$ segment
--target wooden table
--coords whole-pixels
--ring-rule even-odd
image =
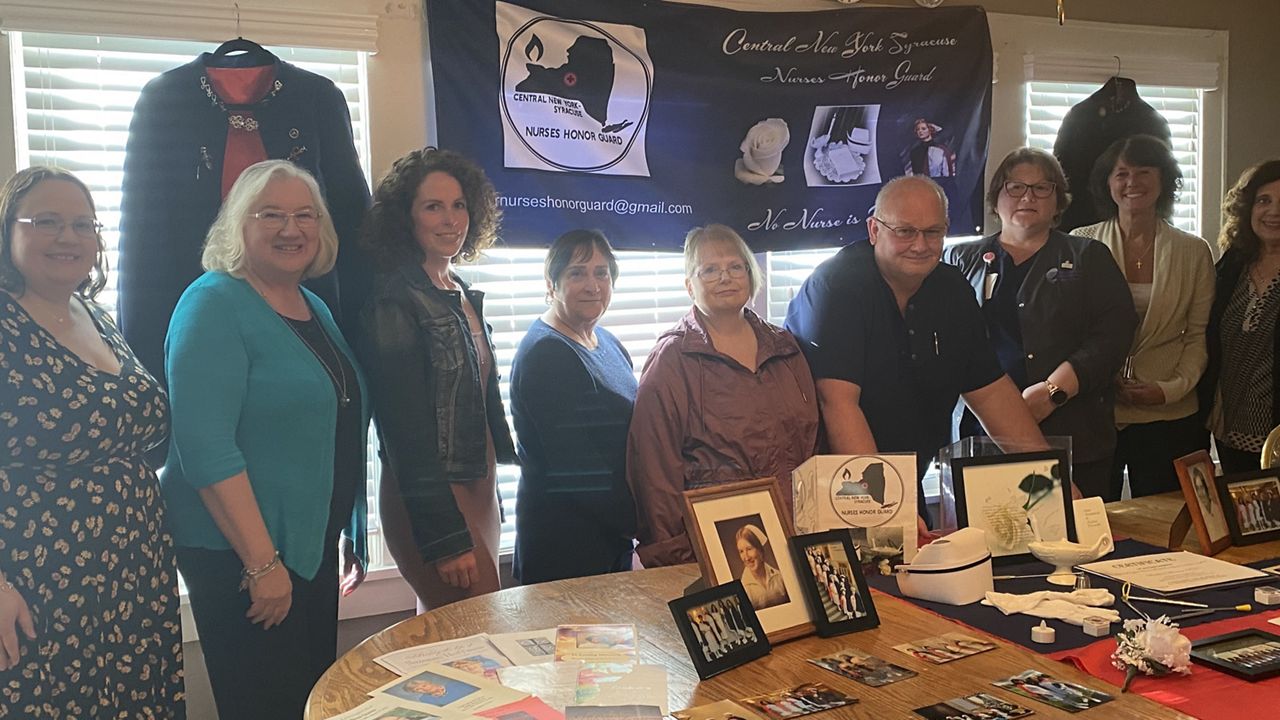
[[[1107,504],[1106,509],[1113,535],[1130,537],[1160,547],[1168,547],[1170,526],[1185,503],[1181,492],[1172,492]],[[1240,564],[1280,557],[1280,540],[1228,548],[1213,557]],[[1182,548],[1194,552],[1200,552],[1199,542],[1193,527],[1186,537]]]
[[[1032,669],[1112,692],[1118,699],[1086,714],[1088,718],[1128,719],[1185,718],[1189,717],[1132,694],[1119,695],[1119,690],[1063,664],[995,638],[999,649],[938,666],[929,664],[893,649],[896,645],[947,632],[970,632],[950,621],[892,597],[877,593],[874,598],[882,622],[879,628],[828,639],[810,636],[776,646],[771,655],[699,683],[667,606],[697,575],[696,565],[684,565],[513,588],[450,605],[404,621],[373,636],[347,653],[323,675],[309,697],[306,720],[322,720],[366,701],[366,692],[395,678],[391,673],[373,662],[373,658],[393,650],[483,632],[499,633],[545,628],[567,623],[634,622],[639,636],[641,662],[666,666],[671,711],[715,701],[755,695],[809,681],[822,681],[861,700],[855,705],[822,713],[819,718],[913,718],[912,709],[975,692],[990,692],[1032,708],[1037,718],[1068,718],[1074,715],[989,685],[990,681]],[[850,646],[920,672],[920,676],[879,688],[871,688],[810,665],[805,660]]]

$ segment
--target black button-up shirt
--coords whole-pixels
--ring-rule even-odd
[[[880,452],[916,452],[920,477],[939,449],[951,441],[951,416],[960,395],[989,385],[1003,375],[989,342],[982,314],[967,280],[953,267],[939,264],[900,313],[894,294],[878,270],[870,242],[859,242],[847,246],[816,269],[789,305],[785,326],[799,338],[815,379],[840,379],[860,386],[860,405]]]

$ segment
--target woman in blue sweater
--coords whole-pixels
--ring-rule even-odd
[[[340,556],[347,593],[364,577],[365,439],[369,417],[364,384],[352,354],[323,302],[299,284],[332,269],[337,253],[337,237],[314,178],[290,162],[277,160],[253,164],[237,179],[207,237],[202,262],[207,271],[186,289],[173,314],[166,343],[166,364],[172,410],[172,440],[162,480],[181,572],[186,583],[220,717],[236,719],[301,717],[310,688],[335,658]]]
[[[521,468],[519,487],[514,575],[525,584],[632,569],[635,508],[625,478],[626,441],[637,387],[630,356],[614,335],[596,325],[609,306],[619,267],[605,235],[593,230],[573,230],[555,240],[544,263],[550,308],[533,323],[518,349],[512,365],[511,402]]]

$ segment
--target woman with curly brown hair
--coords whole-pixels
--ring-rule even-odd
[[[453,270],[454,259],[473,260],[496,239],[500,215],[493,186],[476,163],[452,151],[423,148],[400,158],[377,188],[361,237],[381,269],[362,315],[363,358],[372,380],[377,423],[383,448],[383,471],[380,495],[382,525],[389,548],[401,572],[417,594],[421,607],[432,608],[500,589],[497,562],[501,510],[496,487],[496,464],[515,462],[515,452],[500,395],[491,332],[483,319],[483,293],[469,288]]]
[[[1200,386],[1200,407],[1212,407],[1208,422],[1224,472],[1238,472],[1258,468],[1261,449],[1266,436],[1280,421],[1280,396],[1276,391],[1275,359],[1280,353],[1280,234],[1280,158],[1248,168],[1225,197],[1223,205],[1224,222],[1218,241],[1223,254],[1217,265],[1216,293],[1207,330],[1209,364]]]

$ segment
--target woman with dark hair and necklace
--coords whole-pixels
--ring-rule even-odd
[[[433,608],[500,589],[498,565],[501,513],[496,481],[497,463],[515,463],[515,451],[501,398],[491,330],[483,318],[483,292],[470,288],[454,271],[457,261],[474,261],[497,240],[500,215],[495,188],[478,165],[459,153],[427,147],[402,156],[376,187],[373,204],[362,231],[362,241],[380,268],[372,294],[361,315],[362,351],[374,388],[379,436],[383,447],[383,471],[379,503],[384,535],[401,574],[416,592],[421,608]]]
[[[511,406],[521,464],[513,573],[524,584],[629,570],[633,568],[634,504],[625,476],[626,443],[637,387],[631,359],[621,342],[598,323],[608,309],[619,266],[608,240],[599,231],[577,229],[564,234],[551,245],[545,264],[549,309],[534,322],[520,344],[512,364]]]
[[[1280,394],[1277,390],[1276,358],[1280,355],[1280,159],[1272,159],[1245,170],[1223,200],[1223,224],[1218,240],[1222,255],[1216,266],[1215,295],[1207,327],[1208,366],[1199,387],[1201,408],[1212,408],[1208,422],[1223,472],[1232,473],[1259,469],[1261,451],[1268,433],[1280,423]]]
[[[277,160],[253,164],[236,180],[208,234],[201,261],[207,271],[184,292],[171,319],[166,346],[166,365],[173,413],[172,440],[161,484],[171,512],[179,567],[187,585],[217,708],[222,718],[300,718],[310,689],[335,658],[340,561],[344,593],[352,592],[364,576],[367,392],[352,353],[323,302],[299,283],[330,271],[337,255],[337,237],[314,178],[290,162]]]
[[[1168,144],[1150,135],[1135,135],[1114,142],[1096,162],[1089,184],[1097,208],[1108,220],[1073,230],[1071,234],[1096,239],[1107,246],[1124,274],[1140,321],[1124,370],[1115,387],[1117,443],[1110,479],[1112,496],[1119,497],[1126,477],[1133,497],[1177,490],[1180,486],[1172,460],[1208,447],[1209,439],[1194,391],[1208,361],[1205,331],[1214,297],[1213,257],[1207,242],[1170,224],[1183,175]]]

